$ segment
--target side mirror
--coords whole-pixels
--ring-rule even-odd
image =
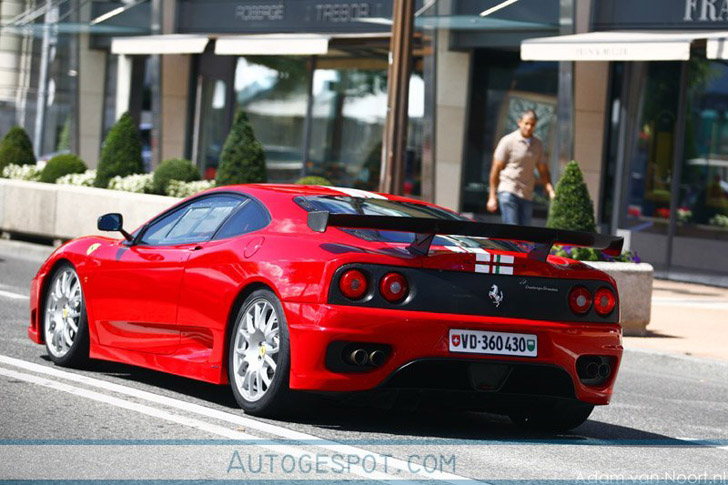
[[[123,216],[118,213],[110,213],[100,216],[98,219],[97,226],[99,230],[104,231],[120,231],[123,227]]]
[[[132,241],[132,236],[128,232],[123,229],[123,216],[118,213],[109,213],[99,217],[97,223],[97,228],[102,231],[120,231],[127,241]]]

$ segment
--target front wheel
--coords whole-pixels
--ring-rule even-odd
[[[531,407],[513,412],[509,416],[512,421],[519,426],[531,430],[549,432],[562,432],[571,430],[581,425],[586,421],[593,410],[594,405],[578,402],[558,402],[551,405],[547,405],[536,407]]]
[[[80,280],[73,266],[69,264],[63,264],[55,270],[45,293],[44,324],[44,336],[49,357],[56,364],[67,367],[82,367],[89,359],[89,339],[87,318],[84,298]]]
[[[231,343],[228,358],[228,372],[233,392],[238,403],[246,413],[259,416],[273,416],[282,413],[286,407],[286,398],[290,392],[288,383],[290,364],[288,329],[281,304],[273,292],[261,289],[254,292],[247,297],[237,315],[231,336]]]

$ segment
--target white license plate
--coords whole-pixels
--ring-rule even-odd
[[[537,339],[537,335],[485,331],[450,329],[449,334],[449,350],[453,352],[496,355],[503,355],[527,357],[536,357],[538,348]]]

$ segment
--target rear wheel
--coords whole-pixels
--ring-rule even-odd
[[[536,407],[531,407],[513,412],[509,416],[512,421],[517,425],[527,429],[550,432],[561,432],[570,430],[579,426],[585,422],[593,410],[594,406],[589,404],[578,402],[557,402],[551,405],[547,405]]]
[[[69,367],[82,367],[89,359],[89,339],[87,318],[84,298],[80,280],[73,266],[69,264],[63,264],[56,269],[46,290],[45,297],[44,320],[44,336],[49,357],[56,364]]]
[[[286,408],[286,398],[290,393],[288,384],[290,366],[288,329],[281,304],[273,292],[261,289],[254,292],[246,299],[237,315],[231,336],[231,343],[228,358],[228,373],[235,398],[246,413],[259,416],[272,416],[282,413]]]

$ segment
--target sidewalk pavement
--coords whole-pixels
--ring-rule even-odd
[[[655,279],[653,285],[651,320],[647,328],[647,335],[643,337],[624,337],[624,345],[626,349],[641,349],[715,359],[728,360],[728,289],[694,284]]]
[[[656,279],[653,284],[651,320],[647,328],[647,335],[643,337],[624,337],[624,345],[626,349],[637,349],[728,361],[728,289]],[[16,241],[0,240],[0,255],[12,256],[41,262],[56,248]]]

